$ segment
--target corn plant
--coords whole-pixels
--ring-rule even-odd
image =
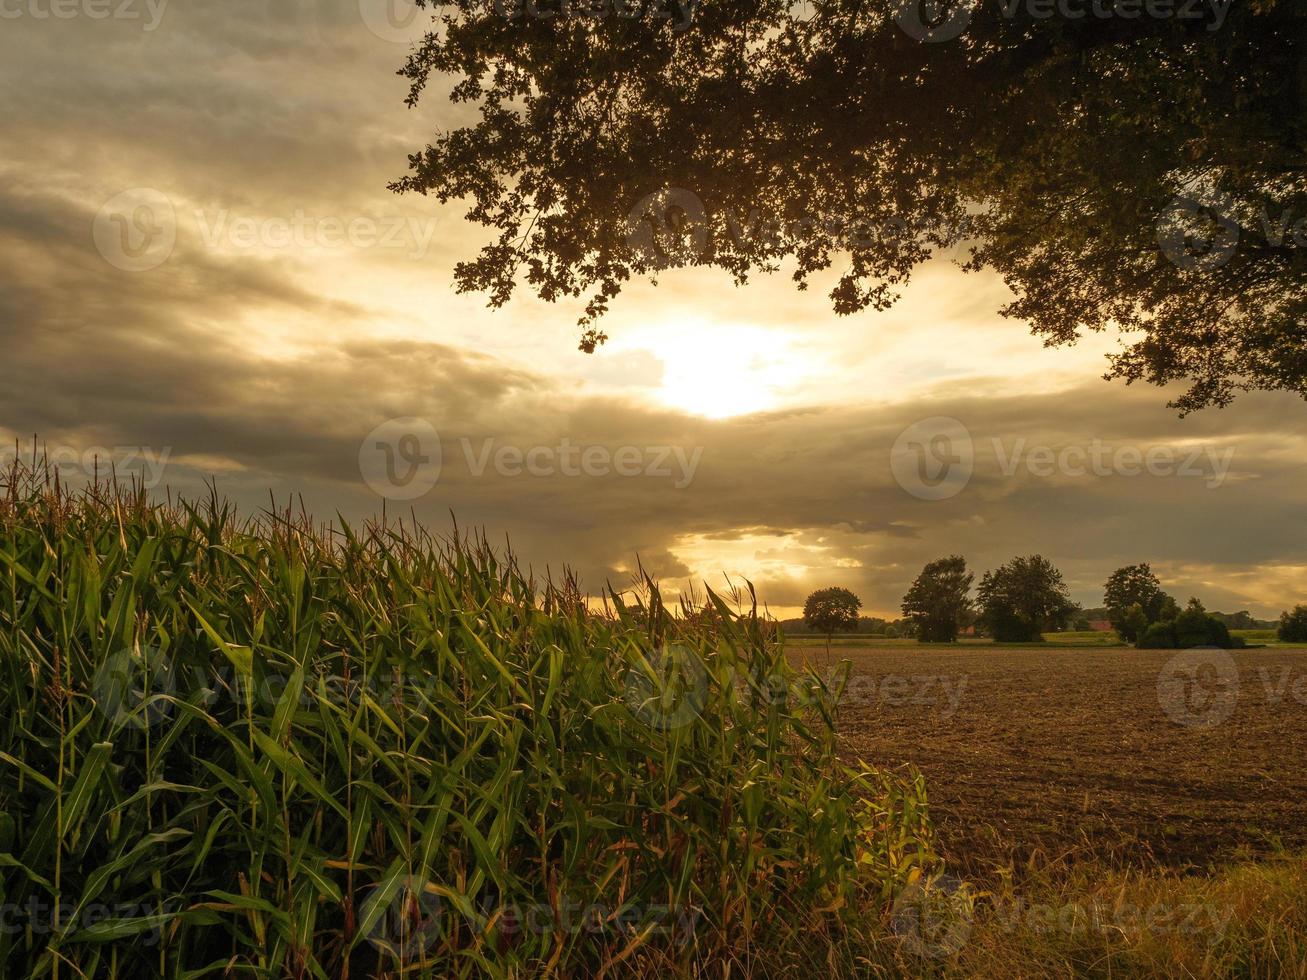
[[[16,977],[269,977],[685,975],[711,970],[804,930],[833,930],[856,903],[881,905],[933,861],[920,778],[841,765],[833,725],[839,684],[793,669],[753,599],[707,594],[698,609],[667,610],[655,585],[587,601],[571,578],[542,582],[474,534],[438,538],[410,524],[316,525],[306,514],[276,509],[245,519],[215,493],[200,502],[150,500],[141,488],[95,483],[73,493],[38,460],[14,464],[0,485],[0,975]]]

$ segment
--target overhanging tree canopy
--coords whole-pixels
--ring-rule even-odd
[[[493,306],[507,302],[520,278],[543,299],[588,296],[581,347],[589,352],[606,339],[597,322],[626,281],[671,267],[702,264],[727,270],[739,282],[788,260],[800,289],[819,270],[842,272],[831,296],[836,313],[886,308],[917,265],[938,252],[958,248],[967,267],[996,269],[1016,295],[1003,313],[1025,321],[1051,345],[1072,343],[1087,330],[1125,330],[1108,376],[1161,384],[1188,382],[1180,410],[1227,404],[1238,390],[1285,389],[1307,395],[1307,15],[1291,0],[1233,0],[1233,4],[1083,4],[1084,17],[1039,16],[1050,5],[1022,0],[942,3],[934,35],[912,24],[920,9],[901,0],[702,0],[690,24],[647,16],[658,4],[627,5],[644,16],[599,15],[487,0],[416,0],[437,15],[434,28],[404,66],[415,104],[428,85],[452,78],[454,99],[478,106],[478,121],[437,135],[392,187],[470,203],[468,219],[494,229],[496,239],[455,270],[459,289],[486,291]]]

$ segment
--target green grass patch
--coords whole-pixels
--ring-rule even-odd
[[[884,638],[861,635],[834,636],[831,640],[832,650],[842,647],[871,648],[884,647],[889,648],[920,647],[924,649],[947,650],[950,646],[985,647],[1000,649],[1010,649],[1062,647],[1092,647],[1113,648],[1130,646],[1121,641],[1115,632],[1097,631],[1046,633],[1042,642],[1028,643],[1000,643],[985,637],[960,637],[956,644],[921,644],[914,638]],[[797,648],[826,648],[826,637],[803,635],[786,637],[786,645]]]

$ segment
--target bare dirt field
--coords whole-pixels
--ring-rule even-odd
[[[1218,651],[1169,652],[1122,649],[849,646],[794,646],[789,657],[824,674],[843,658],[854,666],[839,718],[846,757],[885,767],[911,761],[925,774],[941,851],[953,868],[981,877],[1005,865],[1085,860],[1206,867],[1239,857],[1307,847],[1307,650],[1278,649],[1230,651],[1234,666]]]

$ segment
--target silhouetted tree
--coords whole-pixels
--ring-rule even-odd
[[[1281,617],[1277,635],[1280,640],[1286,642],[1307,642],[1307,605],[1297,605],[1291,612],[1285,611]]]
[[[1104,603],[1113,626],[1124,641],[1135,643],[1143,633],[1136,621],[1131,619],[1130,612],[1134,606],[1139,606],[1145,617],[1144,628],[1162,619],[1174,607],[1174,600],[1163,591],[1159,581],[1147,563],[1121,567],[1110,576],[1105,585]]]
[[[916,623],[919,642],[925,643],[955,643],[971,603],[969,595],[974,576],[967,570],[965,558],[957,555],[927,563],[902,600],[902,611]]]
[[[512,0],[417,0],[441,21],[403,66],[415,105],[429,84],[451,82],[453,98],[477,113],[410,156],[410,171],[391,187],[466,203],[468,219],[493,230],[493,239],[454,270],[457,289],[482,291],[499,307],[522,282],[546,300],[587,296],[581,347],[590,352],[607,338],[595,323],[628,280],[682,265],[722,268],[739,282],[789,260],[799,287],[827,268],[841,271],[830,297],[837,314],[888,307],[917,265],[942,251],[969,244],[966,268],[994,268],[1015,294],[1003,313],[1029,325],[1050,344],[1070,344],[1085,330],[1121,329],[1127,346],[1113,358],[1112,376],[1157,384],[1190,383],[1174,404],[1184,410],[1228,402],[1239,389],[1307,389],[1307,34],[1300,0],[1242,0],[1232,6],[1175,4],[1164,17],[1121,5],[1121,16],[1068,16],[1057,5],[941,0],[937,29],[911,19],[931,5],[893,0],[752,0],[686,4],[694,19],[586,15],[587,5],[539,10]]]
[[[828,650],[832,634],[836,632],[850,632],[856,628],[861,601],[849,590],[837,587],[831,587],[812,592],[805,601],[803,616],[805,623],[816,632],[826,635]]]
[[[983,576],[977,591],[980,617],[990,635],[998,642],[1039,642],[1045,630],[1059,628],[1077,608],[1071,600],[1060,571],[1040,555],[1016,558]]]
[[[1190,599],[1186,608],[1177,615],[1152,624],[1142,635],[1137,645],[1142,648],[1165,649],[1187,649],[1195,647],[1212,647],[1229,648],[1243,645],[1243,641],[1232,638],[1226,625],[1220,619],[1208,614],[1200,600],[1195,597]]]
[[[1150,625],[1148,617],[1141,604],[1135,601],[1130,607],[1117,628],[1122,639],[1132,643],[1137,642],[1145,633]]]

